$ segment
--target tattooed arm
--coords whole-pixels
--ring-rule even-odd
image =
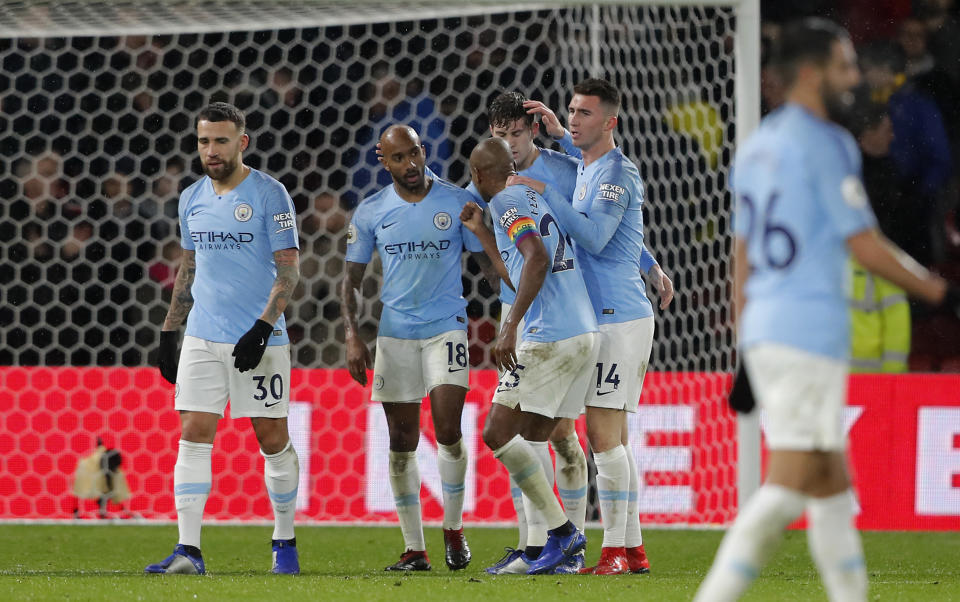
[[[184,322],[194,303],[191,288],[194,281],[196,270],[196,262],[195,251],[183,249],[180,266],[175,279],[171,302],[162,329],[167,332],[175,330]]]
[[[299,251],[295,248],[274,251],[274,259],[277,269],[277,275],[270,293],[269,299],[260,319],[272,325],[277,322],[287,306],[300,277],[299,262]]]

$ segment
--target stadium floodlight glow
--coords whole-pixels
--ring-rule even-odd
[[[501,88],[518,90],[553,107],[563,120],[573,83],[590,75],[607,76],[625,92],[617,140],[640,168],[646,184],[646,241],[676,284],[677,300],[658,320],[650,368],[665,372],[657,398],[694,409],[704,396],[718,396],[734,364],[730,306],[731,202],[727,179],[735,145],[759,123],[759,0],[695,0],[567,2],[420,1],[232,0],[38,0],[0,3],[0,86],[4,87],[0,185],[2,294],[8,308],[0,327],[0,363],[16,365],[146,365],[155,346],[176,260],[177,185],[196,178],[193,117],[210,99],[232,101],[247,112],[251,143],[244,159],[285,183],[297,206],[302,237],[302,282],[287,313],[295,368],[330,368],[343,363],[343,339],[337,295],[350,208],[384,182],[373,148],[380,130],[392,121],[413,121],[427,144],[429,167],[455,183],[467,183],[466,156],[487,131],[485,106]],[[714,480],[737,456],[737,486],[711,497],[744,501],[759,484],[759,426],[755,418],[739,418],[739,447],[718,427],[708,445],[717,467],[691,463],[692,478]],[[469,276],[471,356],[483,369],[492,367],[487,350],[499,306],[474,269]],[[362,332],[370,341],[380,309],[376,293],[381,276],[377,260],[363,286]],[[685,442],[688,413],[667,411],[645,414],[683,427],[658,437]],[[650,486],[675,486],[681,479],[659,469],[647,476]],[[662,458],[644,441],[657,466],[685,466],[682,454]],[[703,372],[702,386],[690,388],[688,378],[669,379],[676,372]],[[731,514],[710,514],[712,522],[729,522]]]

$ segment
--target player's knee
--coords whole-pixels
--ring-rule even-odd
[[[484,426],[482,437],[484,442],[488,448],[494,451],[500,448],[507,443],[512,436],[508,437],[501,425],[494,419],[488,418]]]
[[[391,430],[389,435],[390,445],[390,450],[398,452],[408,452],[416,450],[419,440],[419,432],[411,433],[404,430]]]
[[[439,425],[435,424],[435,433],[437,442],[443,445],[453,445],[462,438],[462,433],[459,424],[449,424]]]

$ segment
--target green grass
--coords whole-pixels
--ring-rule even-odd
[[[382,567],[394,561],[401,550],[399,528],[301,527],[297,531],[303,574],[296,578],[268,575],[270,527],[205,527],[204,552],[208,577],[144,576],[142,567],[168,555],[176,539],[175,526],[46,526],[1,525],[0,530],[0,600],[401,600],[405,601],[542,599],[597,600],[609,599],[690,600],[708,568],[723,533],[712,531],[645,530],[645,543],[652,562],[653,574],[610,577],[582,576],[487,576],[482,569],[500,557],[503,546],[516,544],[514,530],[472,528],[467,531],[475,562],[465,571],[451,574],[443,563],[442,537],[438,529],[428,529],[427,539],[434,570],[427,574],[399,575],[383,573]],[[960,533],[864,533],[864,542],[871,582],[871,600],[960,600]],[[788,532],[778,552],[748,594],[746,600],[826,600],[807,550],[803,532]],[[587,562],[595,560],[599,552],[600,532],[591,530]]]

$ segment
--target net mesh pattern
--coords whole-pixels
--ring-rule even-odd
[[[252,140],[245,162],[278,178],[289,189],[297,208],[302,241],[302,282],[288,311],[295,367],[333,367],[343,362],[343,343],[336,286],[341,274],[348,215],[360,200],[390,181],[376,162],[374,146],[381,130],[393,122],[411,123],[426,141],[430,168],[456,183],[466,184],[468,152],[487,134],[486,105],[503,88],[546,101],[563,118],[573,82],[592,74],[610,77],[625,93],[617,140],[639,166],[647,188],[645,207],[647,243],[676,283],[677,300],[659,319],[651,367],[662,370],[728,370],[732,339],[726,314],[730,199],[724,187],[733,141],[732,12],[726,8],[610,7],[583,7],[292,29],[148,35],[0,39],[0,187],[0,268],[3,296],[0,363],[26,365],[145,365],[150,359],[166,309],[179,256],[176,216],[178,191],[200,176],[192,119],[210,100],[230,101],[246,111]],[[500,304],[470,262],[463,283],[469,305],[472,365],[491,367],[486,345],[493,337]],[[375,264],[364,283],[363,335],[372,341],[379,312],[379,271]]]

